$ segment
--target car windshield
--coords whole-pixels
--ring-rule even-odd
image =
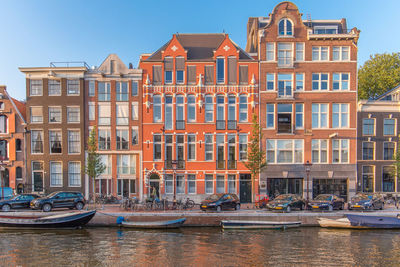
[[[275,200],[292,200],[292,196],[284,195],[280,195],[276,197]]]
[[[219,199],[220,199],[221,196],[219,195],[214,194],[209,196],[206,198],[206,200],[215,201]]]
[[[12,196],[11,200],[18,200],[20,196],[21,195],[17,195],[13,197]]]
[[[332,196],[328,195],[319,195],[314,199],[317,200],[324,200],[328,201],[332,200]]]
[[[58,192],[54,192],[50,194],[46,197],[50,197],[48,198],[55,196],[57,193],[58,195]]]
[[[371,198],[367,195],[363,194],[359,194],[355,195],[352,199],[354,201],[367,200]]]

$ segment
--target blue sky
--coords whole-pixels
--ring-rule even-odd
[[[37,67],[48,66],[50,61],[85,61],[90,65],[100,65],[108,54],[116,52],[127,65],[131,61],[136,67],[140,54],[152,52],[168,41],[173,33],[210,33],[226,31],[236,43],[245,49],[246,41],[246,28],[248,17],[267,16],[280,1],[274,0],[266,0],[238,1],[234,0],[170,1],[117,1],[71,0],[67,1],[27,0],[0,0],[1,19],[0,26],[0,84],[6,85],[11,95],[18,99],[25,99],[25,84],[24,75],[18,71],[18,67]],[[295,0],[294,2],[299,8],[305,20],[307,14],[311,14],[311,19],[337,19],[346,18],[349,28],[356,27],[361,30],[359,42],[359,64],[363,64],[371,54],[387,52],[399,52],[400,27],[396,26],[400,12],[400,0],[337,0],[333,1],[321,0]]]

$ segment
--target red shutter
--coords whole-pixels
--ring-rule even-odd
[[[9,152],[9,160],[11,161],[15,161],[16,159],[16,142],[15,138],[11,138],[13,139],[10,139],[9,144],[9,148],[8,146]]]
[[[8,124],[9,128],[8,131],[10,133],[15,133],[16,131],[15,126],[16,128],[16,120],[15,122],[16,118],[15,113],[12,113],[12,115],[11,113],[9,117],[8,115]]]

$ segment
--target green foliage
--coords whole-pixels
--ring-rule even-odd
[[[393,53],[391,54],[386,53],[380,54],[371,55],[369,60],[368,60],[359,68],[358,73],[358,95],[359,99],[365,99],[374,98],[397,86],[400,82],[400,53]]]
[[[393,171],[392,175],[395,177],[400,177],[400,149],[397,149],[397,150],[393,157],[395,161],[393,164]]]

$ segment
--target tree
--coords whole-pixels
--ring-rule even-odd
[[[258,123],[258,117],[254,113],[252,121],[252,136],[249,144],[247,156],[247,161],[244,162],[245,167],[251,172],[252,182],[252,192],[255,192],[254,188],[255,184],[255,179],[263,169],[267,167],[266,159],[264,151],[261,148],[261,144],[260,140],[262,140],[263,136],[260,125]]]
[[[393,171],[392,173],[393,177],[398,177],[399,179],[400,175],[400,149],[397,149],[396,154],[395,152],[393,156],[393,160],[395,160],[395,161],[392,166],[393,166]]]
[[[96,203],[95,186],[95,179],[103,173],[106,167],[102,162],[100,156],[97,152],[96,126],[95,128],[94,126],[92,130],[90,133],[87,146],[88,146],[88,155],[85,168],[85,173],[91,178],[92,182],[92,192],[94,203]]]
[[[364,99],[375,98],[398,85],[400,82],[400,53],[393,53],[391,54],[386,53],[380,54],[371,55],[369,60],[368,60],[359,68],[358,73],[358,95],[359,99]]]

